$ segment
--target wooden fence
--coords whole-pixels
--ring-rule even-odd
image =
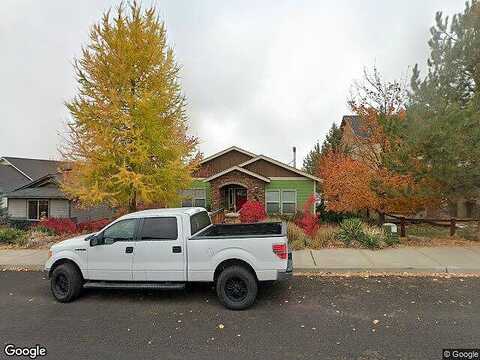
[[[450,227],[450,236],[454,236],[456,232],[457,226],[458,223],[462,223],[477,222],[480,228],[480,219],[471,219],[453,218],[449,219],[431,218],[409,218],[407,217],[389,214],[385,215],[395,220],[386,220],[386,222],[391,222],[400,225],[400,236],[405,238],[406,234],[406,228],[408,224],[423,224],[421,223],[442,227]]]

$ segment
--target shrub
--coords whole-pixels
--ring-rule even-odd
[[[362,245],[368,248],[373,249],[381,247],[385,241],[386,237],[384,230],[377,227],[368,225],[364,225],[362,228],[364,234],[356,240]]]
[[[305,248],[307,242],[307,238],[303,230],[293,222],[289,222],[287,225],[287,236],[289,243],[289,248],[293,250],[300,250]]]
[[[78,224],[77,225],[77,229],[79,232],[83,232],[90,233],[97,232],[110,223],[110,220],[106,219],[100,219],[98,220],[93,220],[82,222]]]
[[[336,240],[338,231],[335,226],[326,226],[322,225],[318,230],[316,234],[309,240],[309,248],[314,249],[321,249],[333,244]]]
[[[295,222],[297,226],[301,227],[306,234],[310,237],[314,236],[318,230],[319,226],[318,222],[318,218],[313,214],[311,210],[315,202],[315,198],[312,194],[307,200],[304,205],[303,211],[300,218],[297,218]]]
[[[344,220],[340,223],[340,228],[338,234],[338,239],[345,243],[348,246],[352,244],[355,241],[360,238],[364,235],[362,227],[363,224],[361,220],[357,218],[352,218]]]
[[[23,230],[7,227],[3,228],[0,228],[0,243],[13,244],[21,243],[25,238],[26,233]]]
[[[264,205],[258,201],[246,201],[243,205],[240,210],[240,221],[243,223],[253,223],[258,222],[265,219],[267,216]]]
[[[77,230],[75,223],[71,220],[67,218],[50,218],[41,220],[37,223],[35,227],[39,227],[41,229],[51,231],[54,235],[74,234]]]

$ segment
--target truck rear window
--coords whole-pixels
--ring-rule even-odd
[[[207,212],[203,211],[196,214],[190,217],[191,227],[191,235],[193,235],[205,228],[211,224],[210,218]]]

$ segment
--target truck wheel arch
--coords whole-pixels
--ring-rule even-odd
[[[59,259],[53,263],[49,271],[48,277],[50,278],[54,270],[60,265],[68,263],[73,265],[81,275],[83,280],[84,277],[83,274],[80,268],[76,262],[70,259],[66,258],[62,258],[60,259]]]
[[[249,263],[244,260],[233,258],[232,259],[228,259],[221,262],[216,268],[214,274],[214,282],[216,282],[221,272],[228,267],[233,266],[241,266],[245,268],[252,273],[257,281],[258,283],[258,279],[256,273],[254,269]]]

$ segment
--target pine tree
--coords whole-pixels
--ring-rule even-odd
[[[467,2],[464,12],[455,15],[450,19],[437,12],[435,19],[436,24],[431,29],[431,37],[429,44],[431,52],[426,75],[423,79],[416,65],[414,69],[411,84],[412,90],[411,103],[408,109],[406,127],[403,133],[407,147],[403,151],[412,154],[411,158],[423,160],[411,166],[418,172],[417,177],[431,177],[439,186],[436,190],[443,197],[452,201],[463,198],[476,198],[480,192],[480,91],[479,87],[480,79],[480,5],[477,1]]]
[[[155,7],[144,9],[136,3],[126,6],[120,4],[113,17],[110,11],[106,12],[100,22],[91,27],[89,44],[83,48],[81,57],[73,62],[78,84],[78,95],[66,105],[73,119],[68,123],[69,132],[62,153],[72,164],[72,170],[65,175],[62,188],[66,194],[87,206],[103,203],[133,211],[139,206],[165,206],[174,204],[178,199],[179,190],[186,187],[191,180],[191,173],[197,164],[195,156],[197,145],[197,139],[186,134],[188,129],[184,98],[179,81],[179,67],[175,62],[173,49],[167,45],[166,25],[159,20]]]

